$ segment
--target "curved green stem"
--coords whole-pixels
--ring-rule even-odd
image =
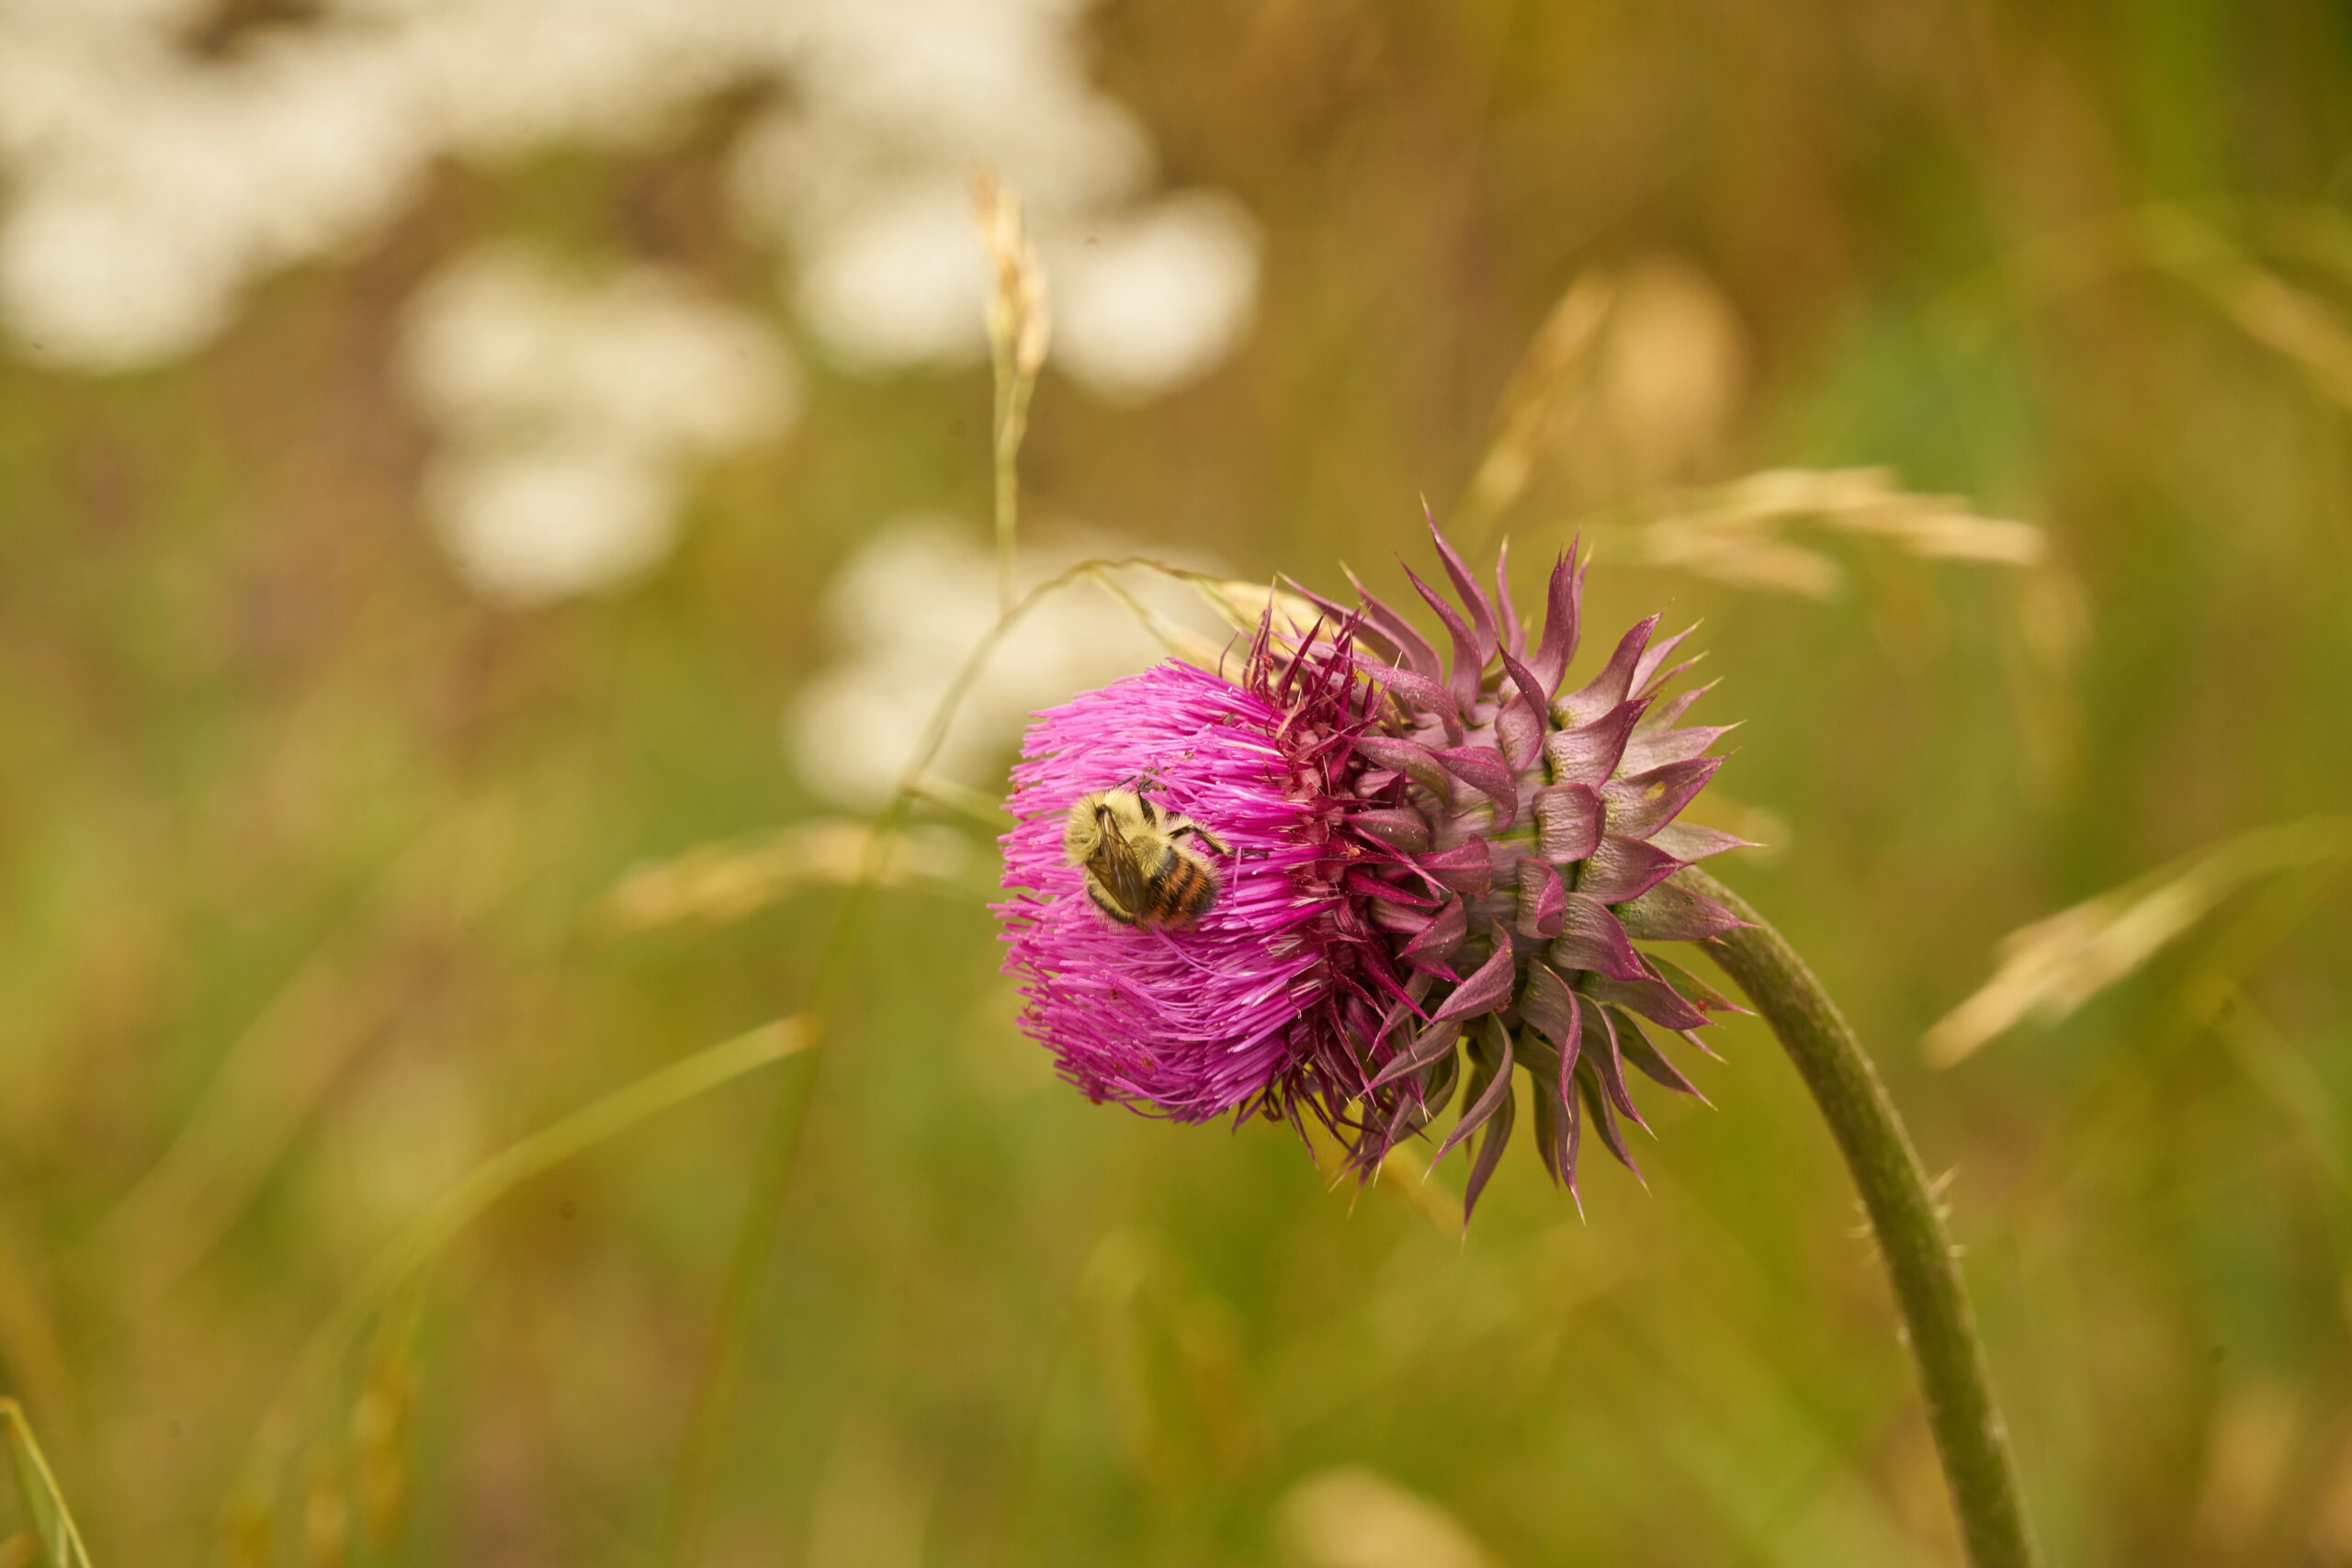
[[[2006,1429],[1993,1400],[1986,1360],[1939,1210],[1902,1120],[1854,1032],[1801,957],[1752,908],[1709,874],[1693,868],[1679,874],[1678,881],[1730,909],[1749,925],[1701,944],[1745,993],[1781,1040],[1828,1123],[1862,1198],[1898,1301],[1922,1382],[1929,1422],[1972,1568],[2029,1568],[2036,1560],[2025,1523]]]

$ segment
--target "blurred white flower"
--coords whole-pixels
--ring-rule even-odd
[[[436,535],[467,583],[497,602],[524,606],[625,582],[660,561],[676,542],[685,466],[781,431],[797,412],[793,367],[782,346],[753,316],[697,296],[679,278],[642,267],[592,281],[572,276],[526,251],[494,246],[458,262],[423,288],[412,305],[403,353],[409,386],[447,443],[429,468],[423,501]]]
[[[130,367],[153,362],[210,338],[225,325],[241,269],[218,248],[154,231],[135,208],[62,192],[19,206],[0,230],[0,317],[36,357],[91,369]]]
[[[329,39],[288,39],[247,52],[233,65],[190,71],[135,40],[44,58],[36,49],[18,52],[0,26],[0,97],[24,94],[0,140],[16,144],[20,164],[14,204],[0,235],[0,315],[42,356],[91,368],[124,368],[169,357],[207,341],[232,315],[236,293],[255,271],[327,250],[387,220],[397,210],[419,158],[400,79],[378,55]]]
[[[810,128],[823,140],[862,147],[855,163],[894,164],[903,178],[939,175],[960,180],[975,164],[992,167],[1036,207],[1064,209],[1124,200],[1140,189],[1151,172],[1148,137],[1129,110],[1092,86],[1072,30],[1083,5],[1057,0],[826,0],[805,7],[810,22],[798,49],[799,107],[774,111],[773,123]],[[844,186],[821,178],[797,190],[776,193],[797,222],[820,222]]]
[[[1091,84],[1074,31],[1082,0],[330,0],[310,17],[248,29],[223,51],[198,56],[180,39],[211,9],[198,0],[0,0],[0,173],[9,191],[0,227],[0,323],[50,361],[103,372],[158,363],[198,348],[229,323],[249,282],[271,270],[356,242],[388,222],[437,157],[509,158],[546,145],[639,143],[674,129],[716,91],[777,79],[792,88],[741,137],[731,161],[732,206],[742,227],[793,252],[798,298],[820,337],[854,369],[959,363],[978,353],[981,269],[969,230],[965,182],[986,164],[1023,193],[1041,234],[1097,235],[1099,246],[1072,245],[1070,372],[1115,398],[1143,397],[1188,378],[1226,352],[1247,321],[1255,286],[1255,237],[1225,199],[1194,196],[1136,209],[1153,172],[1150,141],[1132,112]]]
[[[820,231],[801,257],[798,299],[810,325],[840,361],[852,368],[876,370],[925,362],[955,364],[978,358],[986,348],[981,309],[990,275],[974,233],[969,192],[959,182],[895,191]]]
[[[460,577],[487,599],[523,608],[628,581],[663,558],[676,540],[678,499],[670,475],[642,454],[575,442],[517,447],[460,448],[435,460],[426,479],[425,513]]]
[[[107,26],[160,31],[183,28],[197,22],[210,7],[210,0],[9,0],[9,19],[28,24],[69,23],[85,29]]]
[[[669,273],[640,266],[594,281],[576,276],[528,250],[497,244],[445,267],[413,301],[406,349],[408,380],[429,417],[467,437],[493,439],[536,430],[582,428],[628,445],[697,454],[725,450],[775,433],[788,424],[797,410],[797,380],[783,345],[756,317],[699,297],[686,282]]]
[[[785,742],[805,781],[819,795],[847,807],[870,807],[888,798],[904,773],[935,705],[996,615],[994,558],[973,533],[950,519],[908,518],[885,526],[841,570],[823,597],[826,621],[846,657],[817,675],[791,701],[785,716]],[[957,782],[989,790],[1031,714],[1167,657],[1160,641],[1102,588],[1080,582],[1044,602],[1007,637],[963,703],[931,770]],[[1147,606],[1216,645],[1231,635],[1224,623],[1188,586],[1137,572],[1121,581]],[[1023,551],[1024,588],[1087,558],[1146,554],[1132,541],[1086,535]],[[1213,564],[1193,555],[1172,563],[1212,571]]]
[[[628,145],[642,142],[673,125],[682,108],[721,86],[775,69],[778,59],[760,45],[783,40],[768,15],[795,7],[715,0],[362,0],[343,9],[370,14],[386,51],[413,81],[421,112],[442,145],[488,158],[509,156],[551,143]]]
[[[1289,1558],[1309,1568],[1487,1568],[1492,1560],[1464,1526],[1440,1505],[1367,1468],[1343,1467],[1322,1471],[1297,1483],[1283,1498],[1278,1516],[1279,1534]]]
[[[1057,354],[1063,367],[1109,398],[1139,401],[1193,379],[1229,353],[1248,326],[1259,280],[1257,227],[1238,204],[1222,196],[1194,192],[1169,199],[1134,218],[1089,233],[1083,243],[1057,244],[1047,260],[1056,292]]]

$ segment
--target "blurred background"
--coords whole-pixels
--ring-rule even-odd
[[[1424,553],[1423,502],[1478,549],[1508,532],[1522,597],[1578,530],[1595,553],[1588,625],[1703,618],[1707,722],[1746,721],[1700,815],[1766,844],[1717,865],[1806,952],[1874,1050],[1950,1204],[2038,1524],[2053,1563],[2352,1563],[2352,20],[2326,6],[1566,5],[1324,0],[0,0],[0,1393],[17,1396],[100,1564],[653,1562],[777,1069],[650,1103],[649,1076],[801,1008],[859,842],[937,695],[993,615],[989,380],[969,177],[987,164],[1024,197],[1055,320],[1024,456],[1023,581],[1097,553],[1387,592]],[[925,807],[856,950],[718,1452],[708,1562],[841,1568],[979,1564],[1953,1564],[1958,1551],[1887,1292],[1837,1157],[1771,1039],[1740,1020],[1694,1074],[1714,1108],[1650,1098],[1643,1185],[1596,1157],[1578,1213],[1514,1149],[1464,1239],[1458,1160],[1420,1188],[1335,1186],[1283,1128],[1177,1128],[1081,1101],[1018,1033],[991,919],[989,829]],[[936,768],[993,798],[1025,713],[1159,656],[1128,605],[1082,585],[1043,612],[980,680]],[[411,1271],[364,1273],[481,1162],[610,1095],[628,1112],[571,1158],[511,1166]],[[1147,609],[1221,637],[1188,595],[1138,577]],[[35,1560],[15,1498],[0,1500],[0,1562]]]

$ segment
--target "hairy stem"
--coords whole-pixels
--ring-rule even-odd
[[[1020,373],[1008,348],[999,354],[996,378],[994,433],[994,507],[1000,615],[1010,615],[1017,599],[1014,572],[1018,513],[1017,454],[1026,433],[1028,405],[1035,387],[1035,377]]]
[[[2007,1431],[1993,1400],[1986,1359],[1938,1208],[1903,1122],[1855,1034],[1810,970],[1783,938],[1743,900],[1707,874],[1692,867],[1678,874],[1683,885],[1731,909],[1749,925],[1702,944],[1758,1009],[1786,1049],[1831,1128],[1864,1202],[1900,1306],[1922,1382],[1929,1421],[1972,1568],[2027,1568],[2037,1560],[2026,1529]]]

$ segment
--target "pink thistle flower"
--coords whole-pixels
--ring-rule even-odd
[[[1309,1112],[1335,1128],[1356,1125],[1348,1105],[1370,1088],[1355,1043],[1376,1033],[1382,993],[1403,994],[1380,938],[1342,887],[1355,847],[1340,830],[1353,738],[1373,721],[1373,694],[1353,680],[1345,636],[1318,659],[1279,669],[1262,638],[1249,659],[1246,685],[1172,660],[1043,713],[1029,732],[1010,806],[1020,824],[1004,839],[1008,972],[1023,981],[1026,1029],[1055,1051],[1061,1072],[1086,1093],[1189,1122],[1262,1111],[1281,1118]],[[1117,786],[1137,786],[1163,808],[1211,826],[1224,848],[1217,900],[1198,920],[1177,930],[1121,926],[1094,907],[1063,850],[1064,819],[1080,796]]]
[[[1686,972],[1633,942],[1711,938],[1740,923],[1726,909],[1667,881],[1680,867],[1742,840],[1675,819],[1722,763],[1704,754],[1725,728],[1679,725],[1698,691],[1659,700],[1680,635],[1653,643],[1657,616],[1632,628],[1589,682],[1563,690],[1578,640],[1583,569],[1564,557],[1549,575],[1544,627],[1532,643],[1511,603],[1500,559],[1490,598],[1441,535],[1435,541],[1459,605],[1411,577],[1449,636],[1451,657],[1368,593],[1353,613],[1317,598],[1340,626],[1285,651],[1263,625],[1236,682],[1170,661],[1037,716],[1015,773],[1005,872],[1008,972],[1023,981],[1025,1025],[1089,1096],[1187,1121],[1259,1111],[1296,1123],[1310,1114],[1340,1134],[1366,1176],[1397,1141],[1422,1133],[1461,1089],[1462,1111],[1434,1158],[1476,1135],[1464,1219],[1492,1174],[1515,1119],[1521,1070],[1532,1095],[1538,1158],[1573,1194],[1583,1126],[1632,1169],[1619,1118],[1645,1126],[1627,1083],[1627,1066],[1675,1091],[1697,1094],[1642,1025],[1685,1037],[1729,1003]],[[1062,843],[1073,803],[1120,787],[1204,827],[1223,848],[1219,897],[1198,920],[1170,928],[1125,926],[1094,907]]]

